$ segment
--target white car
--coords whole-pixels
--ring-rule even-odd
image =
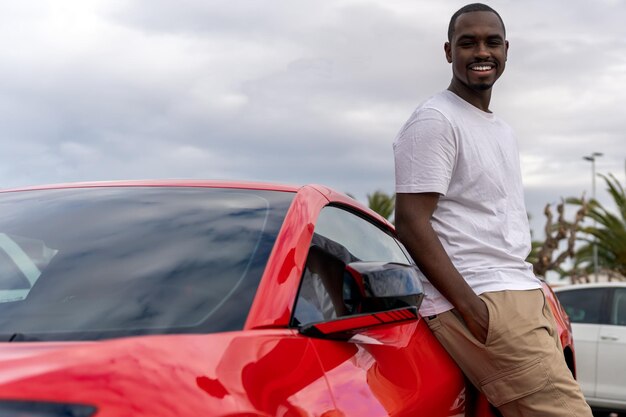
[[[626,283],[598,283],[592,284],[574,285],[554,288],[556,295],[569,316],[571,322],[577,361],[577,378],[588,402],[593,408],[617,411],[626,411]]]

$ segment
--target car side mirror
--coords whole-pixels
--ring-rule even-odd
[[[376,326],[417,319],[419,307],[423,299],[423,287],[419,277],[418,271],[415,266],[396,263],[372,262],[354,262],[347,265],[344,272],[343,293],[343,299],[347,310],[346,314],[335,319],[302,325],[299,330],[302,334],[319,337],[335,339],[347,339],[359,331]]]
[[[347,265],[344,277],[344,302],[350,306],[351,313],[358,313],[375,312],[410,306],[419,307],[423,298],[423,288],[416,266],[397,263],[369,262],[354,262]]]

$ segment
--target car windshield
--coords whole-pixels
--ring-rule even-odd
[[[237,330],[242,328],[284,216],[295,194],[287,192],[193,187],[100,187],[0,193],[0,341],[66,340],[87,340],[147,334],[196,333]]]

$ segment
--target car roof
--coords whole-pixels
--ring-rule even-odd
[[[573,290],[578,290],[590,288],[626,288],[626,282],[603,282],[599,283],[590,283],[567,285],[563,286],[553,287],[554,292],[566,291]]]
[[[302,187],[294,185],[280,184],[264,182],[244,181],[212,180],[184,179],[154,179],[152,180],[136,180],[102,181],[66,183],[30,186],[0,190],[0,193],[25,191],[59,189],[82,188],[117,187],[196,187],[219,188],[251,189],[290,192],[296,192]]]
[[[84,188],[129,187],[195,187],[218,188],[248,189],[297,193],[301,189],[306,186],[292,185],[288,184],[250,181],[218,180],[194,179],[151,179],[147,180],[132,180],[100,181],[65,183],[30,186],[0,190],[0,194],[5,193],[27,191]],[[318,191],[330,202],[345,205],[368,214],[387,227],[393,230],[394,226],[386,219],[354,199],[342,193],[336,191],[326,186],[317,184],[307,185]]]

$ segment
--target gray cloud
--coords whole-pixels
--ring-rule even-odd
[[[0,6],[0,175],[0,186],[99,179],[184,177],[265,180],[292,183],[323,183],[361,198],[377,189],[393,191],[393,163],[390,142],[418,102],[447,86],[451,73],[442,53],[449,15],[466,2],[386,1],[199,1],[146,0],[140,1],[89,0],[61,3],[50,0],[7,3]],[[492,108],[513,125],[519,136],[529,209],[537,219],[544,204],[565,195],[577,195],[590,188],[590,166],[580,157],[595,150],[606,154],[598,160],[598,172],[614,172],[623,179],[626,84],[626,7],[623,2],[554,1],[549,3],[533,0],[525,2],[490,2],[504,17],[511,46],[507,70],[495,89]]]

